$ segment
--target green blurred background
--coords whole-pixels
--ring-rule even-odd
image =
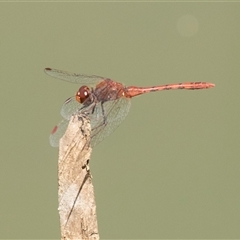
[[[132,99],[132,108],[127,118],[116,131],[95,148],[90,162],[96,196],[99,231],[102,239],[129,238],[240,238],[240,173],[240,125],[240,97],[240,40],[239,26],[240,20],[240,3],[235,3],[108,3],[0,3],[0,32],[1,121],[0,214],[0,238],[48,238],[56,239],[60,237],[57,195],[57,164],[58,150],[50,147],[48,139],[51,128],[61,120],[60,109],[65,99],[75,94],[79,86],[55,79],[44,74],[43,69],[49,67],[78,73],[93,74],[111,78],[128,85],[150,86],[160,84],[190,81],[208,81],[216,84],[216,88],[200,91],[167,91],[148,94]]]

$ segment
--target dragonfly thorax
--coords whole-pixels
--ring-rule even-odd
[[[110,101],[112,100],[116,100],[119,98],[124,97],[124,93],[125,89],[123,85],[120,83],[113,81],[110,79],[105,79],[105,80],[99,83],[93,91],[93,93],[96,97],[97,101],[102,102]]]

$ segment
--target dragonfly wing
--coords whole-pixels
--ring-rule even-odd
[[[61,121],[58,125],[53,128],[52,133],[51,133],[49,138],[50,144],[53,147],[58,147],[59,145],[59,141],[61,137],[62,139],[62,137],[66,131],[67,128],[69,123],[69,122],[70,121],[65,119]]]
[[[92,128],[91,135],[91,146],[93,147],[103,140],[106,137],[118,127],[125,118],[127,115],[129,111],[131,103],[129,98],[118,98],[120,99],[109,101],[107,101],[103,103],[98,103],[95,108],[95,110],[93,114],[88,117],[90,117],[91,127]]]
[[[63,104],[60,112],[61,114],[64,118],[69,120],[73,114],[77,113],[83,106],[82,104],[77,101],[76,101],[75,97],[71,97],[67,99]]]
[[[88,75],[72,73],[65,71],[49,68],[45,68],[45,73],[52,77],[56,78],[73,83],[77,83],[81,84],[85,83],[86,84],[95,84],[104,79],[105,79],[104,77],[93,75]]]
[[[57,126],[55,126],[50,136],[50,145],[54,147],[58,147],[60,138],[63,136],[68,126],[69,120],[72,115],[78,112],[78,111],[88,115],[90,119],[91,127],[91,146],[94,147],[118,127],[128,114],[130,107],[131,103],[129,98],[120,98],[116,100],[108,101],[102,103],[100,102],[96,104],[92,104],[88,106],[84,106],[72,98],[69,99],[72,101],[66,100],[62,107],[61,114],[66,118],[60,122]],[[71,103],[71,107],[67,106]],[[76,101],[77,105],[74,105]],[[71,109],[72,111],[68,110]]]

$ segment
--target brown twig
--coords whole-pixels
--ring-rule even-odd
[[[60,141],[59,148],[58,175],[58,181],[59,187],[58,191],[59,205],[58,211],[60,216],[61,234],[61,239],[67,240],[76,239],[99,239],[96,212],[96,207],[94,195],[94,191],[92,183],[92,179],[88,163],[90,158],[91,151],[90,142],[90,136],[91,130],[89,121],[87,117],[83,115],[73,115],[70,121],[66,132]]]

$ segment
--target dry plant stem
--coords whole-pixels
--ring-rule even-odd
[[[71,118],[66,132],[60,141],[59,148],[58,175],[58,181],[59,187],[58,191],[59,207],[58,209],[60,217],[61,233],[61,239],[99,239],[96,212],[96,207],[91,175],[88,163],[90,158],[91,151],[90,142],[90,136],[91,130],[89,121],[87,117],[82,114],[80,115],[75,115]]]

